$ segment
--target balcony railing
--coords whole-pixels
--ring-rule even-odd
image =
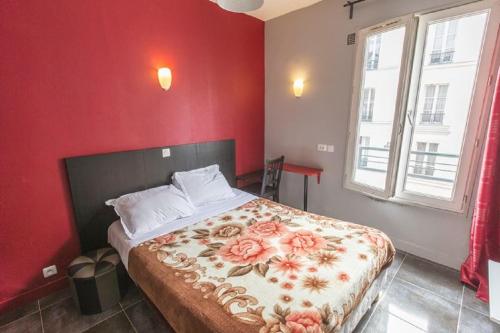
[[[376,70],[378,69],[379,61],[379,55],[377,54],[373,56],[371,56],[367,59],[366,66],[366,70]]]
[[[421,114],[421,116],[420,123],[423,124],[442,125],[443,123],[444,116],[444,112],[429,113],[425,112]]]
[[[361,121],[364,122],[372,122],[373,120],[373,113],[365,112],[367,113],[363,112],[362,111],[361,117]]]
[[[459,155],[416,151],[411,151],[407,169],[407,177],[432,180],[437,181],[451,183],[455,181],[456,174],[458,170]],[[387,168],[389,160],[389,148],[365,147],[359,147],[358,158],[358,169],[376,172],[387,172]]]
[[[432,52],[430,56],[430,63],[431,65],[444,64],[452,63],[453,61],[455,51],[453,50],[445,50],[447,51],[442,51]]]
[[[389,149],[385,148],[367,147],[359,147],[358,164],[358,169],[362,169],[367,170],[379,172],[386,172],[388,164],[389,158]]]

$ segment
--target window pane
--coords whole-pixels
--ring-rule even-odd
[[[413,193],[450,200],[453,196],[468,116],[471,103],[487,16],[486,12],[474,14],[437,22],[431,22],[427,28],[426,45],[422,70],[419,86],[419,95],[417,105],[417,118],[421,121],[416,121],[413,129],[411,145],[408,159],[404,190]]]
[[[363,96],[362,115],[362,121],[372,121],[373,115],[373,110],[375,98],[375,89],[371,88],[365,88],[363,92]]]
[[[366,38],[364,61],[358,115],[357,146],[355,151],[356,159],[353,180],[358,183],[384,190],[386,181],[389,156],[389,150],[396,104],[403,47],[405,35],[405,27],[398,27],[391,30],[371,35]]]

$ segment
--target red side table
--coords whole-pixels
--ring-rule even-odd
[[[297,165],[286,163],[284,163],[283,170],[287,172],[293,173],[300,174],[304,176],[304,204],[303,202],[304,207],[304,211],[307,211],[308,201],[308,180],[309,176],[317,176],[317,183],[320,184],[320,179],[323,169],[309,167]]]

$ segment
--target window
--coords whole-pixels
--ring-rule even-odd
[[[359,168],[367,168],[368,166],[369,151],[370,141],[370,137],[362,136],[361,135],[360,140],[359,157],[358,161],[359,165]]]
[[[377,70],[378,68],[379,62],[379,58],[381,46],[381,34],[376,34],[378,35],[371,36],[367,41],[366,64],[366,69],[369,70]]]
[[[397,100],[398,81],[401,74],[401,62],[406,33],[406,25],[395,25],[374,33],[368,32],[365,38],[367,45],[366,50],[363,55],[364,63],[359,66],[361,81],[357,99],[353,102],[356,106],[357,123],[356,130],[358,137],[353,155],[355,170],[353,178],[356,183],[365,184],[382,191],[386,188],[386,175],[388,168],[390,149],[385,147],[386,142],[391,141],[391,135]],[[377,66],[383,63],[385,70],[373,70],[374,66],[372,60],[375,49],[376,51]],[[370,114],[370,109],[373,114],[373,109],[377,109],[377,123],[366,121]],[[364,141],[363,137],[370,137],[369,145],[363,145]],[[375,90],[380,98],[375,99]]]
[[[427,84],[425,87],[425,97],[423,105],[423,112],[421,113],[420,122],[421,124],[442,125],[444,117],[445,111],[446,102],[448,90],[448,84],[443,84],[439,85],[435,84]]]
[[[429,143],[429,145],[425,142],[417,142],[417,147],[416,151],[412,152],[414,158],[409,165],[411,177],[418,177],[423,175],[432,177],[434,174],[434,170],[436,159],[436,154],[438,150],[439,144],[437,143]],[[430,148],[427,151],[427,145]],[[414,171],[411,174],[411,169]]]
[[[462,212],[472,187],[475,166],[480,154],[477,141],[484,127],[488,105],[483,105],[483,100],[491,101],[493,87],[488,80],[496,33],[493,22],[500,20],[498,3],[493,0],[479,2],[427,14],[411,15],[362,30],[358,35],[358,46],[346,161],[344,184],[346,188],[384,199]],[[372,121],[375,110],[377,121]]]
[[[433,49],[430,55],[430,64],[442,64],[451,63],[453,60],[454,52],[455,52],[454,48],[458,24],[458,20],[453,20],[437,23],[428,31],[434,34],[433,41]]]
[[[373,113],[375,98],[375,89],[373,88],[365,88],[363,92],[363,96],[362,115],[362,121],[372,121],[373,119]]]

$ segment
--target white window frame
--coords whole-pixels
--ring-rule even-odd
[[[441,8],[434,11],[407,16],[372,27],[361,30],[358,35],[359,44],[357,50],[348,138],[346,153],[346,162],[344,176],[344,187],[377,198],[404,204],[434,208],[463,213],[468,206],[473,189],[481,153],[481,149],[494,91],[493,79],[498,70],[500,60],[495,58],[495,44],[500,18],[500,0],[486,0],[451,8]],[[455,16],[467,15],[482,11],[489,11],[489,16],[486,24],[484,37],[470,109],[464,135],[464,143],[456,178],[455,189],[451,200],[431,197],[403,191],[411,137],[410,119],[415,123],[417,114],[416,109],[421,70],[425,60],[423,53],[428,22]],[[366,37],[378,31],[382,32],[393,28],[397,25],[406,25],[405,45],[403,51],[398,95],[393,125],[387,176],[384,191],[362,184],[356,183],[353,179],[356,166],[356,145],[358,126],[359,108],[364,60],[364,49]]]
[[[497,31],[493,22],[499,22],[498,11],[499,1],[493,0],[491,1],[483,1],[419,16],[419,25],[414,56],[414,65],[412,71],[412,83],[405,122],[405,129],[403,134],[401,156],[399,166],[397,184],[394,198],[396,201],[458,212],[463,212],[466,208],[472,192],[477,164],[480,153],[480,145],[482,134],[481,126],[482,119],[486,118],[489,108],[483,106],[483,101],[488,97],[488,77],[491,71],[491,63],[487,59],[492,59]],[[416,115],[417,100],[419,92],[418,87],[420,83],[420,74],[425,61],[423,53],[425,46],[426,33],[429,23],[456,16],[470,15],[488,10],[489,16],[485,26],[485,33],[483,37],[483,48],[478,60],[478,67],[464,135],[461,157],[458,165],[454,191],[450,200],[410,192],[404,189],[408,156],[411,146],[411,138],[412,132],[410,119]],[[413,118],[413,123],[417,120]]]
[[[408,15],[397,19],[386,21],[379,25],[361,30],[358,34],[358,46],[356,52],[355,80],[353,86],[353,96],[351,106],[351,110],[346,155],[346,164],[344,176],[344,186],[348,189],[365,193],[378,198],[389,199],[393,191],[395,172],[394,162],[399,148],[397,136],[402,129],[401,114],[400,110],[406,101],[406,96],[399,94],[396,101],[389,155],[388,171],[386,177],[385,190],[359,183],[355,181],[353,177],[357,162],[356,146],[357,144],[358,119],[361,119],[360,106],[362,102],[363,86],[363,73],[365,70],[364,62],[365,58],[365,49],[367,37],[376,34],[392,30],[398,27],[405,26],[405,34],[398,87],[406,86],[405,82],[408,81],[408,76],[410,64],[409,60],[415,33],[416,25],[416,18],[412,15]]]

